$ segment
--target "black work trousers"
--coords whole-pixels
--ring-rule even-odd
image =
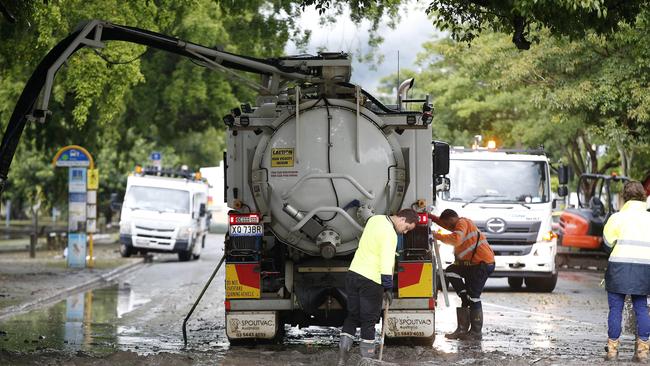
[[[452,264],[445,269],[445,276],[448,282],[452,284],[453,288],[460,298],[462,303],[461,306],[473,309],[478,309],[482,308],[480,297],[486,282],[490,274],[494,271],[495,265],[491,264],[481,263],[482,264],[469,265]]]
[[[347,316],[343,325],[342,332],[350,335],[354,337],[357,327],[361,327],[361,339],[369,341],[375,339],[375,326],[378,322],[380,317],[383,295],[383,287],[375,282],[352,271],[348,271],[346,278],[347,312]]]

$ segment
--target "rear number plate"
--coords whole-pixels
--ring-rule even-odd
[[[230,236],[262,236],[263,232],[262,225],[230,225]]]

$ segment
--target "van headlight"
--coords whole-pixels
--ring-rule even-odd
[[[180,227],[178,233],[177,239],[182,240],[187,240],[191,237],[193,229],[191,228],[193,227]]]
[[[131,223],[129,222],[121,222],[120,225],[120,234],[123,235],[131,235]]]

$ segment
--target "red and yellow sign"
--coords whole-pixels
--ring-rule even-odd
[[[428,262],[416,262],[408,263],[402,262],[398,264],[401,267],[398,278],[398,294],[400,298],[407,297],[429,298],[433,296],[433,276],[432,263]]]
[[[255,298],[260,298],[260,280],[259,263],[254,263],[236,264],[226,264],[226,282],[225,286],[226,298],[232,299]]]

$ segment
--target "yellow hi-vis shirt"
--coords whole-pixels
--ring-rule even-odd
[[[381,285],[381,275],[393,275],[393,271],[397,244],[397,234],[388,216],[382,215],[377,215],[370,218],[367,222],[361,237],[358,248],[350,265],[349,270],[354,272],[375,282]]]
[[[625,203],[619,212],[612,215],[608,220],[604,228],[604,237],[606,245],[613,247],[609,257],[605,280],[607,291],[621,294],[650,295],[650,212],[646,211],[646,202],[632,200]]]
[[[610,217],[607,222],[604,228],[604,233],[605,244],[612,248],[616,242],[616,245],[610,255],[610,261],[617,261],[617,258],[624,258],[636,263],[650,264],[650,212],[646,211],[645,202],[632,200],[625,203],[621,210]]]

